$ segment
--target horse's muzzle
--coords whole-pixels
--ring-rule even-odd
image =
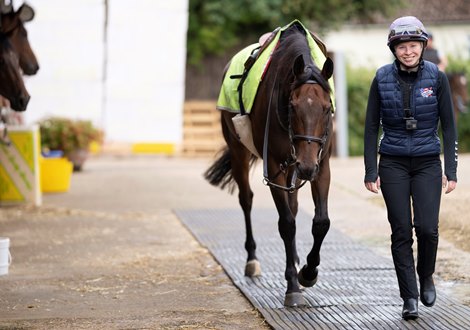
[[[30,98],[30,96],[28,95],[21,95],[11,100],[10,101],[10,105],[13,110],[18,111],[25,111],[29,102]]]
[[[457,96],[456,100],[456,104],[454,105],[460,113],[467,113],[468,111],[467,105],[461,96]]]
[[[22,70],[24,75],[30,76],[35,75],[39,70],[39,65],[35,64],[28,64],[30,65],[25,65]]]
[[[296,166],[296,170],[298,179],[309,181],[313,181],[315,178],[319,171],[319,165],[320,164],[316,163],[312,166],[307,165],[297,161]]]

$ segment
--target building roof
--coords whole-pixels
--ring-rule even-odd
[[[396,17],[410,15],[418,17],[425,24],[438,24],[461,23],[470,23],[470,1],[466,0],[410,0],[407,3],[406,8],[399,9],[396,14]]]

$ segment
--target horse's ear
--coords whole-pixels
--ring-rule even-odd
[[[12,2],[8,3],[2,0],[0,3],[0,13],[2,14],[6,14],[10,13],[14,11]]]
[[[323,66],[321,74],[327,80],[331,77],[333,73],[334,67],[333,61],[331,60],[328,56]]]
[[[294,62],[293,71],[294,75],[297,77],[303,73],[304,73],[305,67],[305,65],[302,54],[301,54],[297,56]]]
[[[28,22],[32,20],[34,18],[35,14],[33,8],[31,7],[27,4],[23,4],[18,10],[17,12],[21,21],[24,22]]]

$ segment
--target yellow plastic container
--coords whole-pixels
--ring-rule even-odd
[[[34,125],[30,126],[8,126],[8,133],[7,139],[13,142],[9,145],[0,143],[0,206],[5,205],[30,204],[37,206],[42,205],[42,196],[40,188],[40,141],[39,126]]]
[[[67,192],[70,188],[71,177],[73,170],[73,164],[65,158],[41,158],[40,165],[41,192],[49,193]]]

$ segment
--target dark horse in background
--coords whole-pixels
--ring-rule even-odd
[[[330,141],[332,130],[332,107],[328,80],[333,74],[333,62],[328,57],[321,70],[313,60],[303,27],[295,23],[282,33],[279,44],[271,57],[270,66],[261,83],[250,114],[254,144],[259,154],[264,156],[265,180],[268,184],[279,215],[278,224],[279,233],[284,243],[286,256],[285,278],[287,282],[287,289],[284,306],[301,306],[307,304],[301,293],[300,285],[311,287],[316,283],[320,258],[320,248],[330,226],[327,203],[330,181],[330,169],[329,160],[331,149]],[[233,113],[222,111],[221,118],[222,130],[227,145],[220,156],[206,172],[205,177],[213,185],[230,188],[235,182],[238,186],[240,204],[244,214],[246,229],[245,247],[248,254],[245,270],[245,276],[258,276],[261,272],[256,255],[256,244],[252,234],[251,215],[253,194],[249,182],[249,169],[256,157],[239,141],[232,122]],[[312,227],[314,242],[305,266],[298,272],[299,259],[295,241],[298,206],[297,194],[302,180],[310,182],[315,209]],[[295,189],[289,188],[290,182],[294,183]]]
[[[30,96],[25,87],[19,64],[19,60],[9,41],[8,37],[2,33],[0,33],[0,94],[9,100],[11,108],[17,111],[25,111],[30,98]]]
[[[35,55],[31,48],[28,38],[28,34],[23,24],[30,21],[34,18],[34,11],[28,4],[22,4],[16,12],[11,1],[8,5],[2,0],[0,4],[0,35],[2,46],[2,69],[0,81],[0,98],[5,97],[13,110],[20,111],[26,110],[30,97],[25,87],[21,74],[32,75],[36,74],[39,69],[39,65]],[[2,105],[5,102],[1,100]]]
[[[25,75],[35,75],[39,69],[39,65],[35,55],[29,43],[27,31],[24,26],[24,23],[31,21],[34,17],[34,10],[29,5],[25,4],[19,7],[15,12],[11,3],[8,5],[2,5],[0,15],[0,32],[7,36],[14,50],[17,54],[19,59],[19,64],[22,70]]]
[[[454,108],[455,120],[458,121],[459,114],[464,114],[468,112],[469,98],[468,94],[468,90],[467,79],[465,73],[461,72],[453,72],[451,73],[447,73],[447,77],[450,85],[452,97]]]

